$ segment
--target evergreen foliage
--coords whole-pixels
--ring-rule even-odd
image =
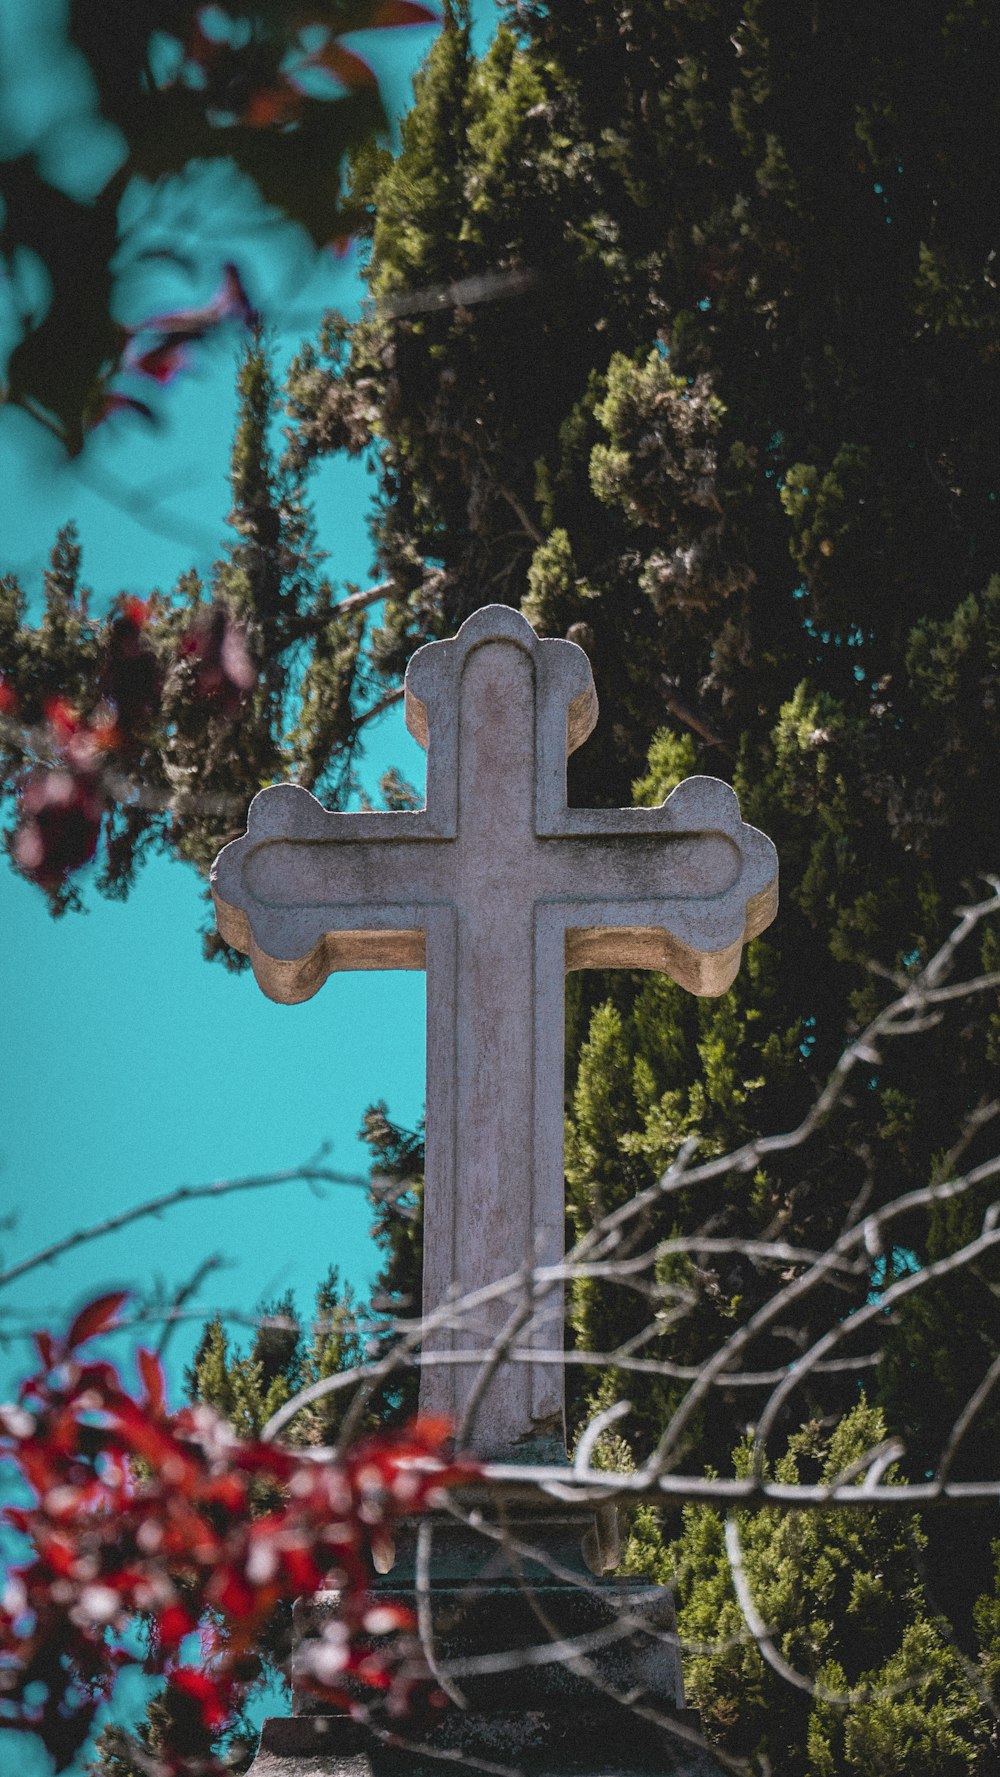
[[[258,1307],[255,1331],[246,1351],[234,1347],[220,1316],[207,1323],[184,1379],[189,1400],[208,1401],[244,1437],[257,1437],[274,1414],[303,1389],[382,1358],[391,1344],[396,1318],[419,1312],[420,1292],[423,1132],[409,1130],[391,1120],[381,1101],[366,1110],[361,1133],[372,1157],[370,1198],[373,1215],[371,1234],[382,1260],[368,1302],[362,1303],[332,1265],[317,1290],[309,1324],[303,1324],[291,1293]],[[284,1438],[297,1445],[328,1446],[336,1443],[353,1391],[348,1389],[322,1394],[301,1408],[289,1424]],[[410,1369],[384,1379],[354,1424],[355,1434],[369,1427],[398,1425],[416,1410],[416,1378]]]
[[[921,1573],[926,1537],[917,1517],[875,1517],[860,1510],[792,1515],[767,1510],[738,1516],[745,1577],[778,1655],[817,1686],[816,1696],[792,1686],[763,1659],[744,1622],[734,1591],[720,1515],[710,1508],[688,1507],[680,1537],[660,1555],[659,1572],[677,1586],[680,1634],[687,1644],[686,1683],[710,1733],[735,1754],[753,1758],[765,1754],[784,1777],[872,1777],[960,1777],[996,1769],[990,1746],[991,1722],[972,1670],[964,1664],[927,1599]],[[862,1399],[830,1433],[811,1422],[792,1435],[773,1472],[779,1481],[833,1480],[885,1435],[884,1419]],[[752,1453],[747,1442],[734,1451],[735,1473],[749,1473]]]
[[[168,1752],[194,1760],[207,1759],[213,1750],[213,1735],[205,1727],[195,1704],[175,1689],[150,1699],[144,1721],[129,1731],[115,1724],[107,1725],[96,1738],[96,1759],[87,1764],[88,1777],[149,1777],[149,1772]],[[242,1720],[226,1744],[226,1762],[234,1775],[247,1769],[253,1758],[258,1737],[249,1721]]]

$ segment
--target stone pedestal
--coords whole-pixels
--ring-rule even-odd
[[[539,1777],[718,1777],[719,1765],[701,1746],[697,1713],[685,1708],[672,1597],[668,1590],[637,1579],[596,1579],[585,1563],[580,1543],[592,1521],[579,1513],[542,1519],[535,1512],[471,1530],[453,1521],[433,1521],[421,1606],[432,1659],[456,1696],[450,1706],[415,1725],[397,1724],[406,1747],[388,1745],[348,1716],[318,1713],[293,1686],[293,1717],[266,1721],[250,1777],[439,1777],[444,1769],[465,1777],[487,1770]],[[374,1599],[418,1609],[416,1539],[402,1540],[392,1572],[373,1581]],[[295,1615],[302,1649],[338,1605],[335,1593],[302,1601]]]

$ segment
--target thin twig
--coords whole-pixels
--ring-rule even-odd
[[[139,1220],[159,1215],[181,1203],[210,1200],[235,1192],[269,1188],[287,1183],[304,1182],[313,1185],[335,1185],[367,1190],[368,1180],[361,1176],[337,1172],[314,1161],[300,1166],[273,1172],[220,1180],[202,1186],[182,1186],[140,1204],[98,1223],[64,1236],[0,1272],[0,1287],[5,1286],[36,1269],[53,1262],[67,1252],[85,1243],[115,1232]]]

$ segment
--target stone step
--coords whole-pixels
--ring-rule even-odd
[[[395,1747],[376,1741],[365,1727],[346,1716],[301,1716],[265,1720],[259,1750],[247,1777],[484,1777],[484,1770],[492,1777],[664,1777],[722,1777],[721,1767],[701,1744],[698,1712],[684,1708],[671,1713],[668,1725],[658,1729],[634,1716],[623,1724],[620,1712],[613,1744],[608,1744],[608,1727],[599,1710],[591,1714],[577,1709],[560,1713],[554,1710],[478,1717],[464,1716],[445,1734],[443,1721],[435,1723],[433,1737],[423,1746],[417,1738]]]

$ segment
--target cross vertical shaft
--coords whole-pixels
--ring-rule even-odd
[[[456,918],[442,923],[441,945],[454,947],[453,965],[428,953],[428,1077],[424,1297],[425,1313],[446,1298],[457,1278],[465,1295],[476,1295],[523,1266],[527,1280],[534,1265],[557,1262],[562,1253],[562,933],[547,932],[547,955],[532,938],[535,888],[524,866],[534,841],[535,685],[532,658],[514,645],[477,651],[467,660],[461,681]],[[476,1394],[471,1433],[479,1450],[509,1454],[526,1435],[562,1437],[562,1373],[558,1363],[497,1362],[487,1382],[476,1365],[436,1362],[424,1365],[421,1405],[461,1418]],[[486,1301],[425,1343],[425,1354],[488,1348],[509,1330],[508,1343],[561,1350],[561,1291],[552,1287],[538,1303],[516,1290]],[[545,1069],[539,1075],[539,1034],[549,1034]]]

